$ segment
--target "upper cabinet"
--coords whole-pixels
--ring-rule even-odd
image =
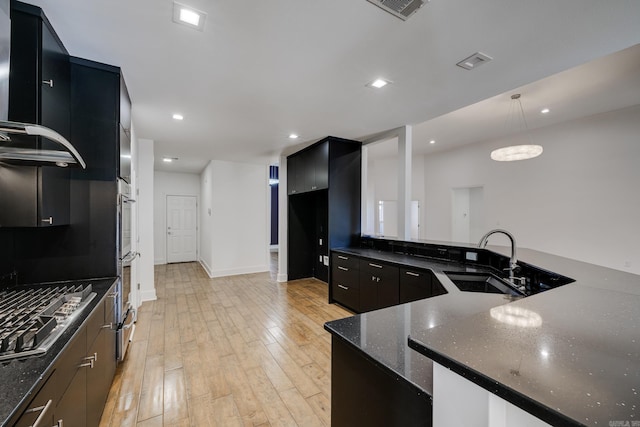
[[[18,2],[11,1],[11,47],[8,118],[12,121],[38,124],[53,129],[66,138],[70,138],[70,69],[68,53],[40,8]],[[13,207],[0,210],[0,227],[38,227],[70,224],[70,198],[69,171],[55,166],[20,166],[4,164],[0,168],[0,205]],[[29,148],[53,149],[52,143],[43,138],[29,143],[38,145]]]
[[[290,195],[329,188],[329,141],[326,140],[320,143],[315,144],[303,150],[292,155],[287,158],[287,166],[288,194]]]
[[[87,171],[93,180],[114,181],[119,177],[130,182],[131,168],[131,103],[124,80],[121,68],[80,58],[71,57],[71,95],[72,129],[73,137],[84,153],[88,166]]]

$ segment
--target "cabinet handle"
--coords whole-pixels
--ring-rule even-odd
[[[88,362],[87,363],[83,363],[78,366],[79,368],[84,367],[89,367],[92,369],[94,368],[94,364],[97,360],[97,353],[94,353],[94,355],[83,358],[83,360],[88,360]]]
[[[114,291],[113,293],[107,295],[107,297],[111,298],[115,298],[114,299],[118,297],[119,293],[118,291]]]
[[[406,274],[411,276],[418,277],[420,276],[420,274],[409,271],[406,271]]]
[[[24,413],[29,413],[40,412],[34,423],[31,427],[40,427],[45,417],[45,415],[53,404],[53,400],[49,399],[47,403],[45,405],[33,408],[27,409]]]
[[[349,271],[349,269],[341,266],[338,266],[338,269],[345,271]]]
[[[369,262],[369,266],[382,269],[383,267],[384,266],[376,264],[370,263]]]
[[[44,219],[40,220],[44,223],[47,223],[51,225],[53,224],[53,221],[51,215],[50,217],[46,219]]]
[[[344,286],[340,284],[338,284],[338,287],[341,289],[345,290],[349,290],[349,287]]]
[[[44,80],[43,79],[42,84],[48,85],[51,89],[52,88],[54,87],[54,83],[53,79],[49,79],[51,80]]]
[[[109,323],[104,325],[100,328],[103,329],[112,329],[112,325],[113,324]]]
[[[63,419],[59,419],[54,427],[63,427],[64,424]]]
[[[317,186],[312,186],[311,189],[313,190],[317,189]]]
[[[338,255],[338,258],[344,260],[348,260],[349,258],[344,256]]]

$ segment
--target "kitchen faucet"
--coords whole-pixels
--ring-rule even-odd
[[[494,234],[499,233],[506,235],[510,239],[511,243],[511,256],[509,266],[509,280],[512,284],[516,285],[516,280],[523,282],[523,278],[518,278],[514,277],[514,270],[518,267],[517,262],[516,248],[516,244],[514,236],[509,232],[503,229],[495,229],[486,233],[480,240],[478,246],[480,248],[485,248],[487,244],[489,237]],[[521,287],[523,284],[521,282]]]

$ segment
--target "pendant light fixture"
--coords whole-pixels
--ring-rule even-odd
[[[513,161],[530,159],[539,156],[543,151],[543,146],[531,144],[531,138],[521,102],[521,94],[515,94],[511,96],[512,103],[511,101],[510,115],[520,115],[524,128],[524,132],[528,140],[528,144],[510,146],[497,149],[491,152],[491,158],[496,161]],[[519,111],[514,112],[514,105]]]

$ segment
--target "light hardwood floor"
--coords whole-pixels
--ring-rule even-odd
[[[101,426],[299,426],[330,426],[330,335],[322,327],[326,321],[352,315],[341,307],[327,304],[327,285],[317,280],[307,279],[277,284],[274,272],[210,279],[197,262],[156,266],[156,288],[158,300],[141,305],[134,337],[125,362],[118,367],[101,422]]]

